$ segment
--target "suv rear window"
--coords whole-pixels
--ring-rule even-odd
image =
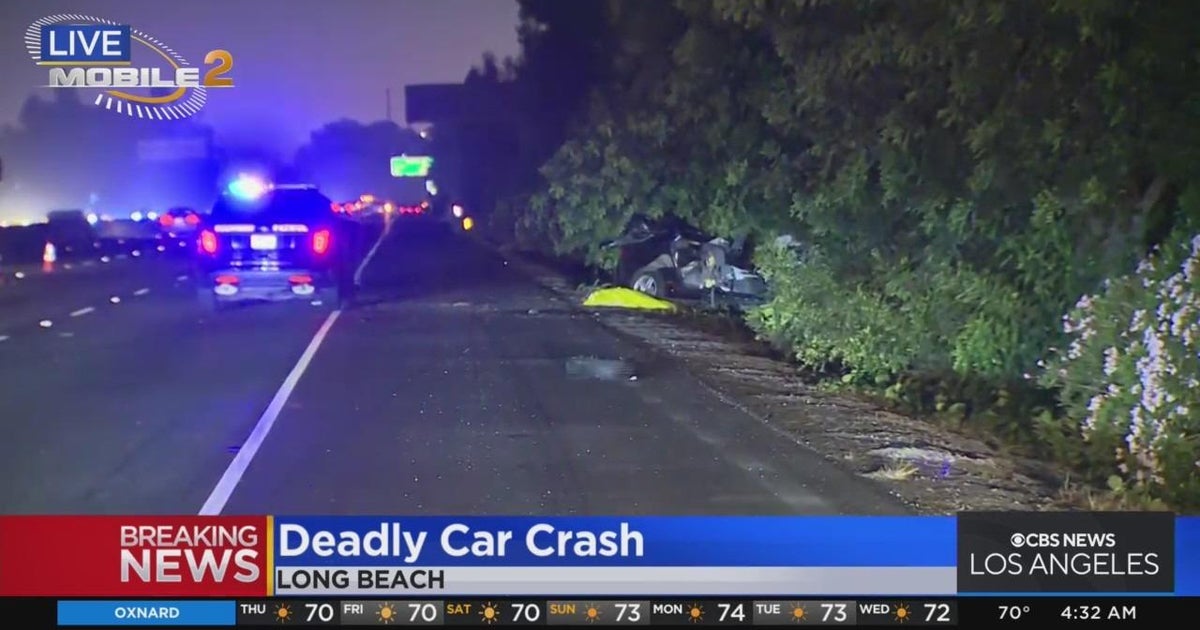
[[[56,210],[48,213],[47,218],[48,222],[87,222],[86,216],[82,210]]]
[[[310,222],[333,217],[331,200],[313,189],[278,189],[270,191],[258,199],[246,200],[225,196],[218,200],[212,211],[211,220],[220,222],[231,221]]]

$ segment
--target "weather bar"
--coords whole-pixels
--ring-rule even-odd
[[[58,627],[328,627],[423,626],[794,626],[895,627],[900,626],[986,628],[1077,625],[1117,627],[1148,627],[1152,624],[1168,624],[1197,609],[1200,598],[1128,596],[1081,597],[1033,597],[1016,595],[1003,597],[818,599],[807,597],[759,599],[731,598],[568,598],[355,599],[351,600],[283,598],[242,600],[189,599],[183,600],[57,600],[46,598],[4,598],[5,608],[23,619],[56,619]]]

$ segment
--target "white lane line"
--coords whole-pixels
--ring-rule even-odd
[[[149,288],[142,288],[135,291],[134,291],[133,295],[136,296],[142,296],[147,294],[151,291],[150,290]]]
[[[188,275],[184,274],[184,275],[177,276],[176,280],[179,281],[185,281],[189,279]]]
[[[7,335],[0,335],[0,342],[3,342],[9,339],[10,337]]]
[[[85,307],[72,312],[68,315],[71,317],[77,317],[88,314],[94,311],[96,308],[88,306],[90,307]]]
[[[199,512],[200,516],[220,514],[274,425],[286,402],[312,360],[320,346],[341,313],[341,310],[334,310],[327,317],[310,342],[308,346],[279,389],[234,458],[230,463]]]
[[[356,270],[353,279],[355,286],[361,285],[361,278],[367,266],[374,256],[388,234],[391,228],[390,224],[382,230],[380,235]]]
[[[284,406],[342,311],[338,309],[331,312],[316,333],[300,358],[281,386],[230,464],[197,514],[203,516],[220,514],[277,420]],[[354,273],[356,282],[377,251],[389,231],[385,229]]]
[[[109,298],[110,303],[114,304],[118,304],[122,300],[117,296],[113,296]]]
[[[51,320],[42,320],[39,322],[39,326],[45,328],[50,328],[53,324]]]
[[[327,317],[310,342],[308,346],[281,386],[213,490],[199,512],[200,516],[220,514],[273,426],[292,392],[300,380],[325,338],[340,315],[342,310],[334,310]],[[357,269],[355,275],[356,284],[383,241],[389,230],[385,229]]]

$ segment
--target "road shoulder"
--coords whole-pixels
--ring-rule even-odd
[[[951,514],[961,510],[1043,510],[1057,505],[1061,486],[1055,471],[1043,463],[1012,455],[977,438],[958,434],[934,423],[896,413],[868,399],[845,394],[833,394],[805,381],[794,364],[771,357],[762,344],[709,332],[686,317],[633,311],[603,309],[592,311],[594,318],[615,332],[679,361],[693,376],[729,404],[743,410],[784,437],[816,451],[842,469],[876,481],[915,510],[927,514]],[[501,251],[499,255],[541,285],[578,305],[587,294],[554,269],[510,251]]]

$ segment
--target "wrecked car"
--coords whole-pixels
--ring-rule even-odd
[[[728,240],[708,234],[672,215],[653,220],[643,215],[635,215],[620,237],[604,245],[619,250],[619,260],[614,279],[619,284],[653,296],[663,298],[706,299],[713,303],[760,302],[770,298],[767,284],[761,275],[749,269],[749,254],[745,239]]]

